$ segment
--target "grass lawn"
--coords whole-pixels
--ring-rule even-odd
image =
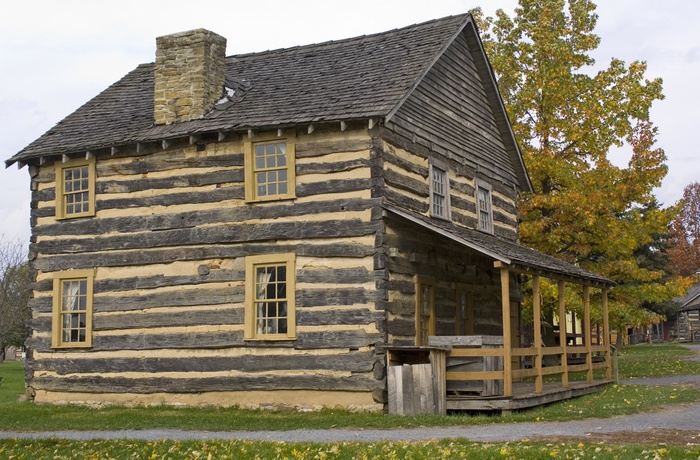
[[[162,441],[102,440],[82,442],[48,439],[44,440],[0,440],[0,457],[31,460],[42,459],[101,458],[126,459],[229,459],[233,460],[256,459],[451,459],[549,459],[556,458],[579,459],[589,458],[602,459],[695,459],[700,455],[700,446],[661,446],[657,447],[641,446],[618,446],[601,443],[537,443],[525,442],[503,443],[476,443],[461,439],[420,442],[405,442],[387,441],[375,443],[346,442],[340,443],[280,443],[260,441]]]
[[[5,362],[0,364],[0,373],[3,377],[0,387],[0,430],[9,431],[146,429],[155,427],[221,431],[232,430],[275,430],[341,428],[390,428],[432,426],[450,426],[547,420],[553,421],[592,418],[605,418],[617,415],[636,413],[666,404],[700,400],[700,393],[697,389],[679,386],[612,385],[602,392],[501,417],[485,415],[451,415],[447,417],[423,416],[398,416],[330,410],[309,413],[244,410],[235,408],[135,407],[110,406],[97,409],[80,406],[37,405],[27,402],[17,402],[17,395],[24,392],[24,374],[21,362]],[[619,366],[621,378],[627,377],[687,374],[700,374],[700,363],[684,360],[693,353],[679,345],[639,345],[627,347],[620,353]]]
[[[17,402],[17,395],[23,392],[23,370],[21,362],[0,363],[0,374],[3,378],[0,388],[0,431],[105,430],[159,428],[218,431],[241,430],[277,430],[341,428],[400,428],[442,426],[456,426],[516,422],[559,421],[593,418],[602,418],[651,410],[661,405],[700,400],[700,390],[679,386],[611,385],[603,392],[505,416],[465,415],[405,417],[330,410],[307,413],[242,410],[233,408],[128,407],[106,407],[98,409],[76,406],[37,405],[26,402]],[[593,458],[699,458],[700,449],[697,445],[678,450],[673,447],[611,446],[607,443],[508,443],[482,444],[459,440],[449,440],[414,443],[398,442],[366,443],[304,444],[242,441],[161,441],[155,442],[119,440],[82,442],[58,440],[0,440],[0,458],[208,458],[317,458]],[[692,374],[700,374],[700,363],[683,360],[693,353],[678,345],[638,345],[627,347],[619,354],[620,378],[631,377]]]

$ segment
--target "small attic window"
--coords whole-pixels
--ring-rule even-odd
[[[95,160],[93,156],[89,160],[81,159],[76,159],[63,162],[57,162],[55,166],[56,188],[56,219],[64,219],[91,216],[95,216]]]
[[[493,219],[491,186],[483,181],[477,180],[477,188],[476,195],[477,199],[478,225],[478,230],[488,233],[493,233]]]
[[[447,166],[438,161],[431,159],[429,166],[429,170],[430,210],[430,216],[448,220],[451,219],[449,179]]]
[[[257,135],[250,141],[246,141],[244,145],[245,153],[246,185],[246,201],[252,202],[257,201],[269,201],[294,198],[296,190],[295,169],[295,138],[293,130],[289,130],[282,136],[277,136],[277,132]]]

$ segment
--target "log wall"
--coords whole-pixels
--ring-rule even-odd
[[[31,267],[34,279],[32,335],[28,341],[28,385],[38,401],[155,401],[145,395],[158,395],[155,402],[202,403],[206,394],[227,394],[226,404],[257,405],[271,404],[283,394],[289,405],[303,405],[309,391],[344,394],[335,398],[339,405],[380,408],[385,389],[383,356],[374,345],[384,339],[383,313],[375,307],[385,296],[378,288],[385,271],[375,269],[376,237],[382,227],[377,199],[372,197],[371,157],[375,154],[366,129],[342,131],[320,130],[310,135],[298,131],[296,143],[296,200],[245,204],[242,137],[206,144],[204,149],[184,144],[139,155],[134,152],[96,156],[96,217],[56,221],[54,166],[49,162],[33,170]],[[243,341],[245,265],[246,255],[296,253],[297,340],[277,342]],[[54,274],[67,269],[95,268],[93,310],[93,346],[88,349],[55,349],[51,347],[52,286]],[[251,394],[261,395],[258,401],[249,399]]]

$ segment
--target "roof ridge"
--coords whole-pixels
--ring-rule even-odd
[[[321,42],[267,50],[237,54],[226,56],[226,60],[230,60],[236,58],[245,58],[289,51],[294,51],[307,48],[317,48],[348,43],[354,41],[358,41],[379,36],[392,34],[398,32],[406,31],[417,28],[426,27],[434,23],[441,22],[447,22],[452,20],[465,18],[472,13],[467,12],[457,15],[452,15],[426,21],[379,32],[334,40],[329,40]]]

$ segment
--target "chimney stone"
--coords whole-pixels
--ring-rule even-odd
[[[212,109],[223,93],[225,64],[226,38],[204,29],[193,30],[159,37],[155,40],[157,45],[155,66],[154,111],[154,121],[158,125],[201,118]]]

